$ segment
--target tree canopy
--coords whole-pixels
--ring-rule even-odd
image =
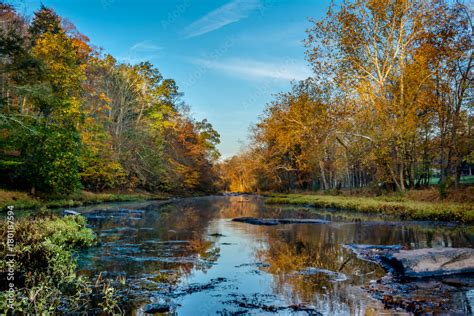
[[[111,189],[185,192],[191,190],[212,191],[217,176],[212,167],[220,156],[216,146],[219,142],[219,135],[207,120],[197,121],[191,117],[175,81],[164,78],[158,69],[148,61],[132,65],[119,62],[91,45],[88,38],[77,30],[72,23],[60,17],[51,9],[43,6],[36,12],[31,20],[20,15],[8,4],[0,4],[0,68],[1,72],[0,119],[1,141],[0,164],[2,184],[9,187],[50,194],[68,195],[81,187],[98,191]]]
[[[373,186],[402,191],[428,184],[433,173],[439,173],[441,184],[458,183],[463,167],[472,161],[474,145],[472,130],[473,116],[473,70],[472,21],[468,8],[459,1],[430,0],[416,1],[403,0],[385,1],[361,0],[332,4],[324,18],[312,20],[312,27],[306,31],[307,60],[314,70],[313,76],[302,82],[294,82],[291,91],[279,95],[267,107],[261,119],[253,128],[250,146],[246,151],[224,163],[222,169],[229,189],[237,191],[356,188]]]

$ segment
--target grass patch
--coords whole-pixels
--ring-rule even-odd
[[[0,221],[0,234],[2,238],[1,244],[0,275],[6,281],[9,273],[14,272],[14,281],[0,283],[0,315],[36,315],[73,314],[82,315],[87,313],[106,315],[126,314],[126,310],[120,306],[126,306],[126,298],[112,280],[102,278],[101,273],[95,282],[77,273],[77,263],[74,254],[80,249],[95,245],[95,235],[91,229],[86,226],[86,219],[81,215],[60,217],[50,212],[43,210],[32,216],[12,218],[16,213],[8,212],[5,220]],[[10,292],[8,282],[14,282],[14,291]],[[13,236],[14,243],[9,245],[8,241],[9,234]],[[13,257],[14,261],[9,260]]]
[[[403,219],[423,220],[446,221],[457,221],[469,224],[474,224],[474,203],[432,202],[414,201],[401,196],[391,197],[363,197],[341,196],[319,195],[293,194],[272,194],[266,201],[267,204],[277,204],[306,205],[318,207],[353,210],[365,213],[377,213],[400,216]]]
[[[0,262],[0,273],[3,279],[7,281],[7,272],[14,270],[14,282],[15,288],[12,305],[14,311],[26,314],[36,314],[48,312],[55,312],[64,308],[76,308],[82,304],[81,299],[83,293],[88,293],[88,287],[85,280],[75,274],[76,263],[73,257],[74,250],[79,248],[92,246],[96,237],[90,228],[86,228],[86,219],[81,216],[69,216],[62,218],[50,215],[43,217],[25,217],[16,219],[10,218],[11,222],[1,221],[2,249],[2,258]],[[6,314],[13,311],[9,307],[7,282],[1,286],[0,303],[0,310]],[[8,226],[13,227],[13,237],[14,243],[12,249],[7,246]],[[11,258],[10,254],[14,254],[13,265],[7,262]],[[13,212],[9,212],[8,217],[12,216]]]
[[[28,209],[37,207],[41,206],[41,201],[30,196],[27,193],[18,191],[9,191],[0,189],[0,208],[4,208],[5,206],[12,205],[17,209]]]
[[[7,206],[12,205],[16,209],[30,209],[44,207],[50,208],[65,207],[70,207],[95,204],[106,202],[134,201],[153,200],[162,200],[167,199],[171,196],[163,193],[156,194],[148,193],[134,193],[130,194],[110,193],[96,193],[85,191],[81,191],[65,198],[61,198],[47,197],[43,198],[33,197],[24,192],[16,191],[9,191],[0,189],[0,208],[4,208]]]

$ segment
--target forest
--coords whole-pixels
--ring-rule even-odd
[[[424,1],[411,3],[404,1],[387,2],[367,1],[330,7],[324,19],[313,20],[305,41],[307,61],[313,69],[312,77],[292,83],[292,89],[275,96],[251,130],[248,144],[239,154],[219,162],[219,134],[207,120],[199,121],[192,118],[188,107],[182,100],[182,93],[173,79],[165,79],[154,65],[148,62],[133,64],[121,63],[91,44],[86,36],[80,33],[71,22],[43,6],[29,19],[16,13],[13,7],[3,3],[1,10],[2,31],[1,66],[1,183],[5,188],[26,191],[34,195],[63,196],[84,188],[91,191],[208,192],[220,190],[250,192],[361,188],[402,191],[437,184],[442,188],[457,186],[466,170],[471,176],[474,156],[472,85],[473,54],[472,45],[472,20],[468,9],[462,2]]]
[[[472,22],[470,10],[462,1],[346,1],[339,5],[332,4],[324,18],[317,20],[313,19],[305,40],[306,58],[313,70],[313,76],[304,81],[294,82],[291,90],[276,95],[252,129],[248,146],[221,166],[225,177],[225,185],[229,191],[249,192],[254,191],[335,190],[346,188],[370,188],[383,191],[404,191],[439,183],[440,191],[459,185],[463,171],[472,176],[471,168],[474,161],[473,109],[473,63]]]
[[[89,39],[78,31],[71,22],[58,16],[52,9],[41,6],[31,19],[20,15],[9,4],[0,4],[0,43],[1,94],[0,99],[0,181],[5,188],[25,191],[37,196],[66,196],[81,189],[96,191],[111,190],[133,192],[138,190],[182,193],[194,191],[214,192],[217,177],[213,167],[220,155],[216,147],[220,137],[207,120],[198,121],[191,117],[189,108],[182,100],[182,93],[173,79],[164,78],[158,69],[148,61],[132,65],[119,62],[110,55],[89,43]]]
[[[280,1],[250,0],[202,1],[90,1],[85,8],[74,1],[59,1],[52,7],[42,5],[25,12],[0,0],[0,208],[3,215],[0,221],[0,313],[7,315],[85,314],[90,315],[374,315],[406,313],[412,315],[469,315],[474,309],[474,163],[473,40],[472,7],[460,0],[402,0]],[[323,17],[308,19],[299,58],[311,68],[307,73],[271,56],[297,53],[290,35],[305,14]],[[249,129],[247,143],[230,154],[222,144],[248,116],[243,110],[261,112]],[[159,50],[166,46],[170,60],[158,55],[135,62],[118,56],[135,42]],[[93,39],[108,37],[112,30],[123,37],[117,50],[95,46],[70,20],[57,14],[74,16],[78,26],[91,26]],[[252,110],[238,102],[263,86],[259,91],[282,90]],[[196,120],[190,106],[198,104],[198,113],[213,119],[221,135],[208,119]],[[183,73],[197,83],[185,86]],[[169,65],[175,80],[163,75]],[[139,42],[148,36],[156,42]],[[177,86],[182,81],[188,94]],[[279,47],[281,37],[289,40]]]

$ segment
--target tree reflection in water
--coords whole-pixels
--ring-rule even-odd
[[[386,274],[378,265],[360,260],[342,245],[351,243],[360,244],[389,245],[398,244],[407,248],[435,247],[440,246],[473,247],[473,227],[435,226],[429,223],[400,222],[392,219],[388,222],[381,222],[381,217],[341,211],[274,206],[265,206],[260,198],[249,196],[232,197],[210,197],[183,199],[164,206],[151,202],[107,207],[103,205],[83,209],[99,237],[100,245],[81,254],[79,262],[83,273],[93,277],[106,270],[108,276],[125,275],[131,301],[136,296],[135,309],[147,303],[151,298],[161,297],[180,305],[177,309],[178,314],[193,314],[197,310],[210,314],[218,312],[242,312],[234,297],[245,298],[265,297],[266,303],[281,307],[301,303],[315,305],[317,310],[329,314],[377,314],[383,311],[383,305],[369,296],[362,287]],[[265,227],[233,222],[229,219],[245,216],[275,218],[316,218],[330,220],[330,224],[294,224]],[[109,216],[120,208],[144,211],[124,216]],[[218,279],[221,284],[211,283]],[[341,278],[343,273],[348,279]],[[262,313],[258,308],[255,313]]]

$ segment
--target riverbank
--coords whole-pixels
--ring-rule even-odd
[[[468,224],[474,224],[474,204],[471,202],[462,203],[456,202],[430,201],[418,201],[403,197],[382,196],[378,197],[344,196],[323,195],[309,194],[271,194],[266,201],[267,204],[282,204],[299,205],[328,208],[353,210],[365,213],[376,213],[399,216],[403,219],[445,221],[457,221]]]
[[[0,223],[0,234],[5,242],[12,239],[14,243],[3,249],[0,264],[0,272],[3,280],[9,279],[9,283],[4,282],[0,287],[0,311],[4,314],[11,314],[13,310],[28,314],[42,314],[49,312],[56,312],[66,309],[71,309],[89,302],[88,294],[102,289],[95,289],[92,283],[76,273],[77,264],[74,255],[79,249],[90,247],[95,243],[95,234],[87,225],[86,219],[81,216],[70,216],[62,217],[49,213],[45,213],[40,216],[17,218],[12,214],[8,214],[8,219]]]
[[[16,209],[31,209],[44,207],[48,208],[67,207],[71,207],[95,204],[106,202],[137,201],[154,200],[165,200],[171,197],[169,194],[163,193],[149,193],[145,192],[135,193],[97,193],[86,191],[81,191],[65,198],[42,198],[34,197],[24,192],[14,191],[0,190],[0,210],[11,205]]]

